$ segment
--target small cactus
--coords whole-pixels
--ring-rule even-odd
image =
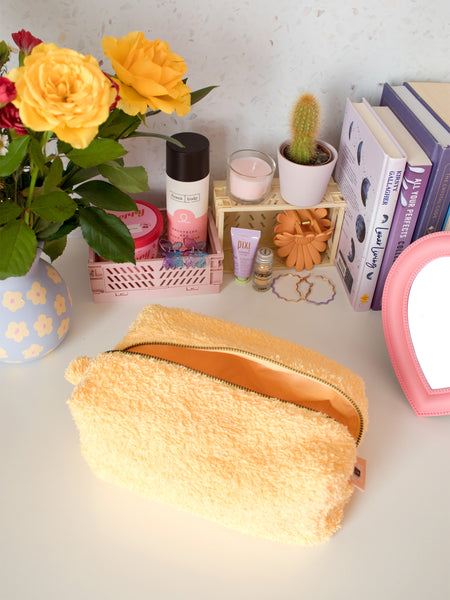
[[[292,161],[299,164],[309,164],[313,163],[317,152],[317,139],[319,127],[320,108],[317,100],[313,94],[309,93],[304,93],[299,98],[294,108],[291,119],[291,137],[290,144],[286,151],[287,158]]]

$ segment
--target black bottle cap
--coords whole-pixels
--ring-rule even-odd
[[[184,147],[180,147],[168,141],[166,143],[166,172],[169,177],[178,181],[184,181],[188,182],[201,180],[209,174],[209,140],[204,136],[200,134],[192,132],[183,132],[171,136],[182,143]]]

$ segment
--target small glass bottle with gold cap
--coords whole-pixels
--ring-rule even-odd
[[[263,247],[258,250],[255,259],[252,283],[254,289],[258,291],[266,291],[270,289],[273,278],[273,250],[267,247]]]

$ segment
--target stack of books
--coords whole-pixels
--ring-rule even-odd
[[[432,169],[416,227],[413,237],[413,241],[427,234],[439,231],[443,228],[450,203],[450,83],[418,82],[406,82],[402,85],[392,86],[388,82],[384,84],[380,103],[392,110],[424,150],[432,163]]]
[[[371,106],[364,98],[361,103],[347,100],[335,173],[335,178],[347,203],[347,207],[337,254],[337,265],[353,308],[360,311],[381,309],[383,290],[388,273],[397,257],[410,243],[423,236],[450,226],[450,83],[406,82],[399,87],[384,83],[380,106]]]

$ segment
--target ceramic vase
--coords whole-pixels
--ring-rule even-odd
[[[72,301],[68,287],[56,269],[41,257],[41,251],[39,248],[35,260],[27,274],[21,277],[11,277],[0,281],[0,362],[13,363],[24,363],[43,357],[58,346],[62,341],[68,332],[72,311]]]
[[[318,145],[331,154],[330,160],[326,163],[318,165],[304,165],[295,163],[286,158],[284,151],[289,144],[288,141],[283,142],[278,149],[277,153],[280,188],[280,193],[283,199],[289,204],[303,208],[309,208],[315,206],[320,203],[325,193],[337,160],[337,152],[334,147],[323,141],[319,140]]]

